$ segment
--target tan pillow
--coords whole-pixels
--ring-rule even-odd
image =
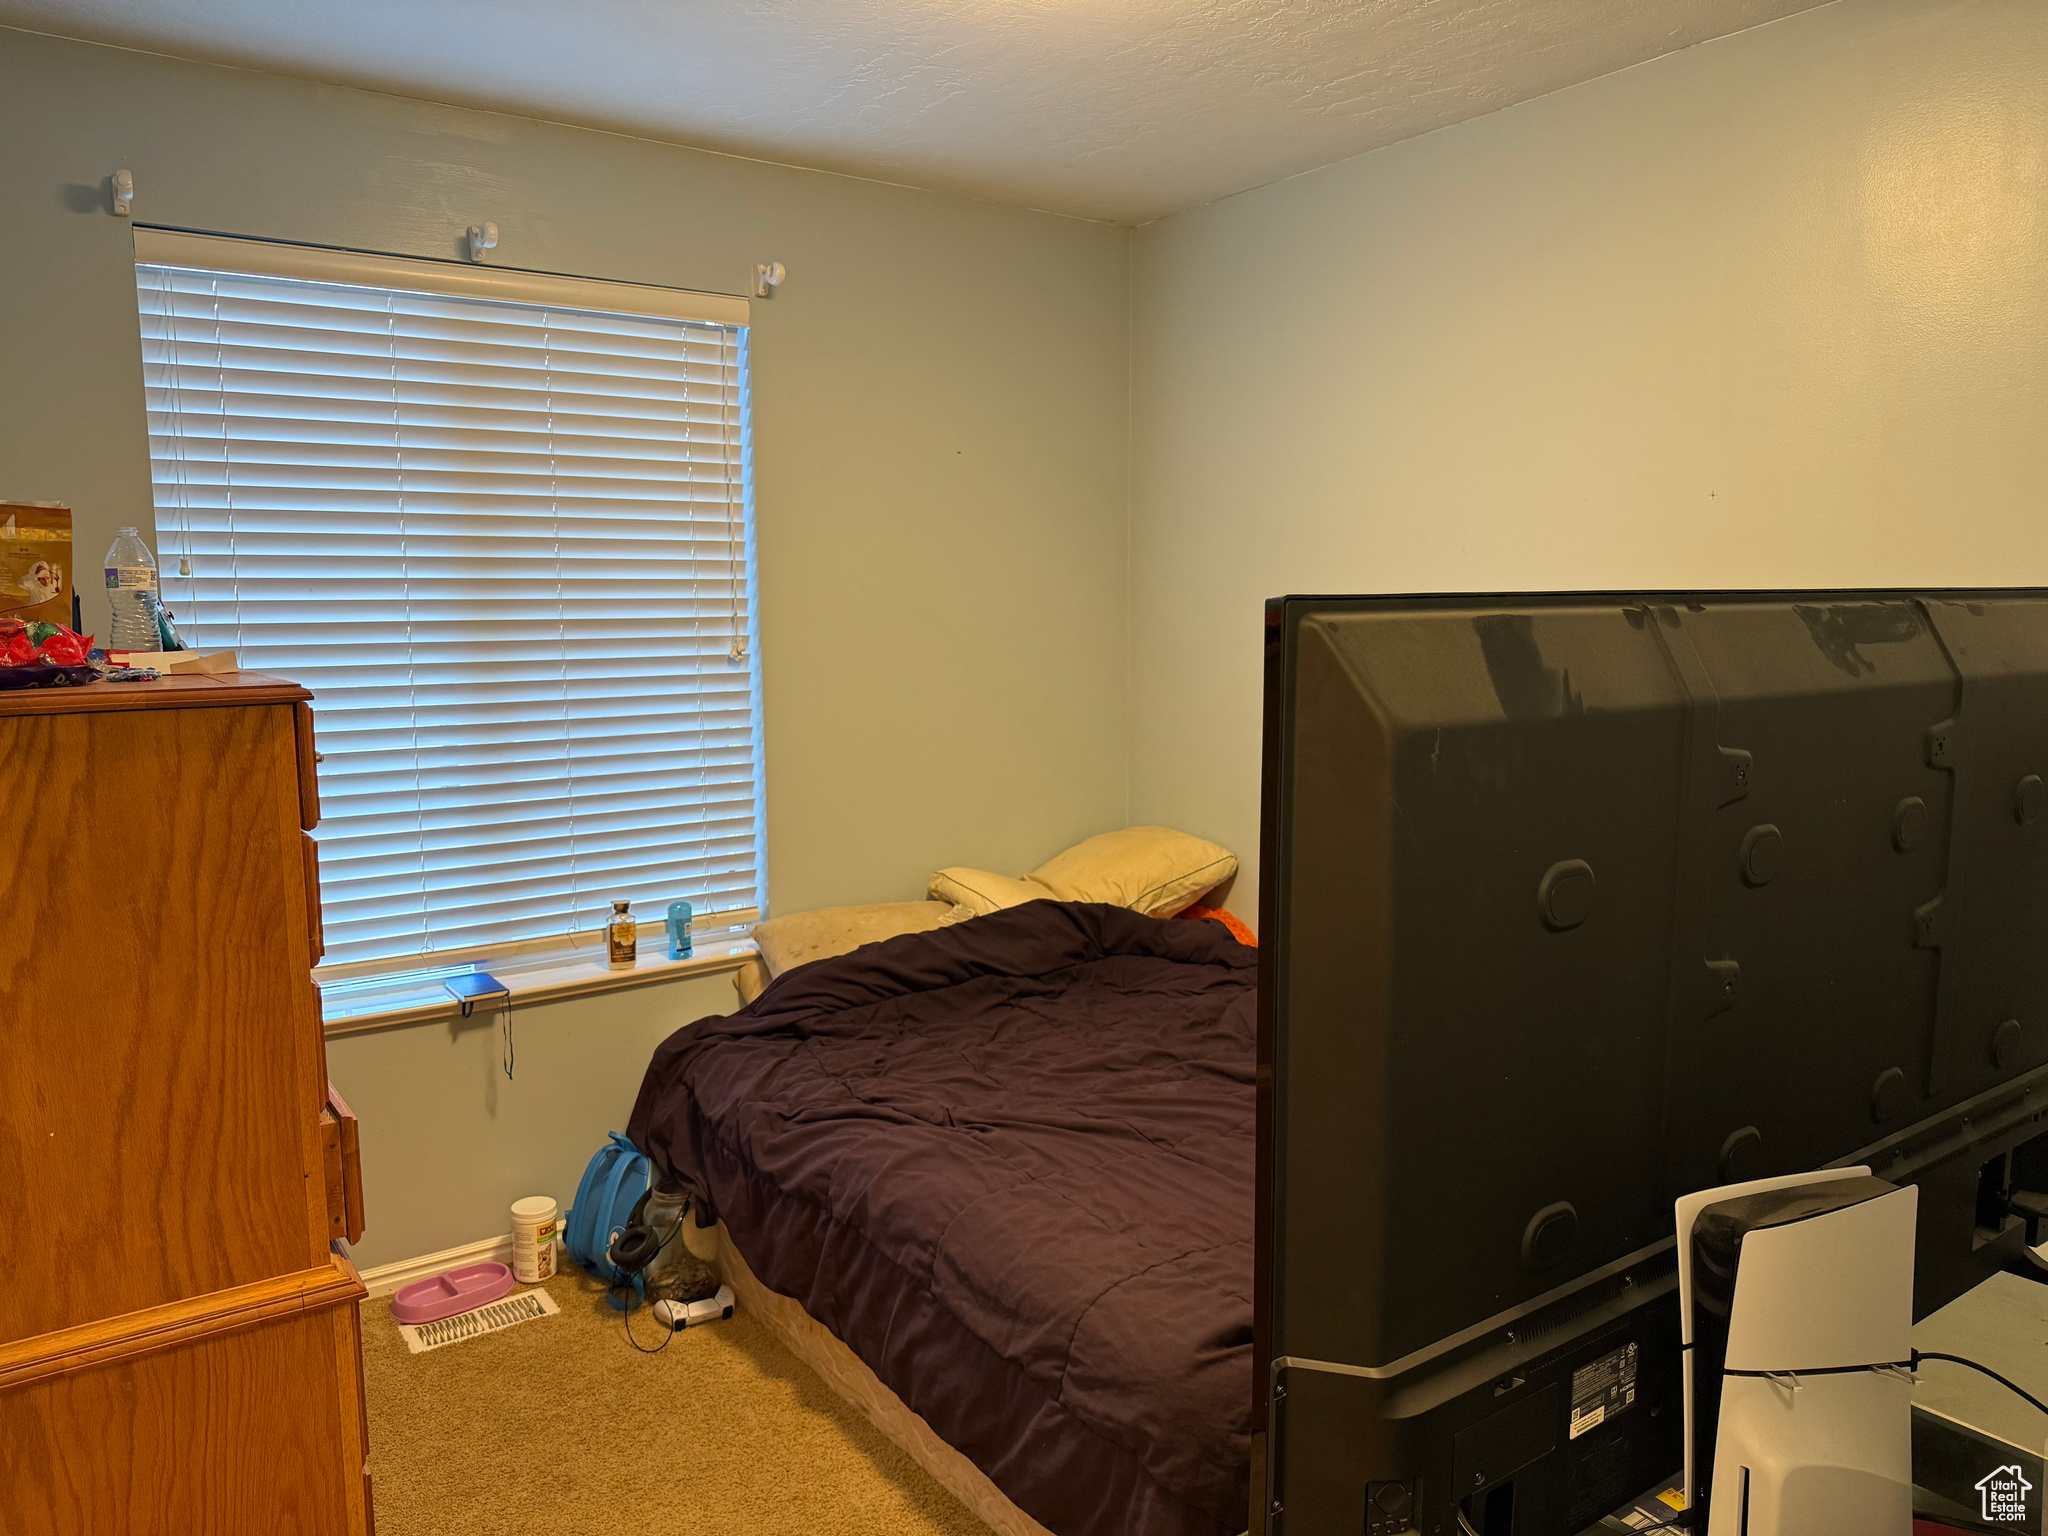
[[[956,913],[949,921],[959,921],[964,916],[978,916],[1036,900],[1053,899],[1053,891],[1028,879],[1021,880],[969,867],[950,867],[934,873],[930,878],[929,893],[936,901],[950,903],[955,909],[966,908],[965,914]]]
[[[1134,827],[1094,836],[1070,848],[1024,878],[1066,901],[1114,904],[1159,917],[1170,917],[1234,874],[1238,863],[1228,849],[1202,839],[1164,827]]]
[[[759,956],[755,955],[748,958],[734,975],[733,982],[742,1007],[750,1003],[764,990],[772,978]]]
[[[951,909],[941,900],[818,909],[771,918],[756,925],[751,934],[770,978],[811,961],[843,954],[865,944],[938,927]]]

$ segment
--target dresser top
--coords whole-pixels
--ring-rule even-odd
[[[46,687],[0,691],[0,717],[155,709],[268,705],[310,700],[312,693],[293,681],[262,673],[240,672],[225,674],[169,674],[153,682],[116,683],[103,681],[68,687]]]

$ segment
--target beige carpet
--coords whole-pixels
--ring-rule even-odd
[[[547,1286],[562,1312],[422,1355],[409,1355],[382,1299],[363,1304],[364,1358],[378,1536],[497,1536],[516,1531],[623,1531],[638,1536],[869,1536],[989,1536],[984,1526],[746,1314],[679,1333],[659,1355],[630,1350],[619,1317],[584,1277],[573,1271]],[[635,1318],[635,1338],[650,1346],[662,1337],[643,1314]]]

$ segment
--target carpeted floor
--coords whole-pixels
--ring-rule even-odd
[[[382,1298],[363,1305],[364,1357],[378,1536],[497,1536],[516,1531],[630,1531],[636,1536],[870,1536],[990,1536],[982,1524],[746,1314],[679,1333],[659,1355],[635,1354],[600,1291],[574,1270],[548,1283],[561,1313],[417,1356],[408,1354]],[[662,1336],[640,1315],[634,1335],[647,1346]]]

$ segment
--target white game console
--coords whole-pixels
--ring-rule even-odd
[[[1686,1405],[1685,1488],[1689,1509],[1705,1505],[1706,1523],[1695,1536],[1907,1536],[1911,1528],[1912,1288],[1917,1189],[1890,1185],[1858,1167],[1726,1186],[1684,1197],[1676,1204]]]

